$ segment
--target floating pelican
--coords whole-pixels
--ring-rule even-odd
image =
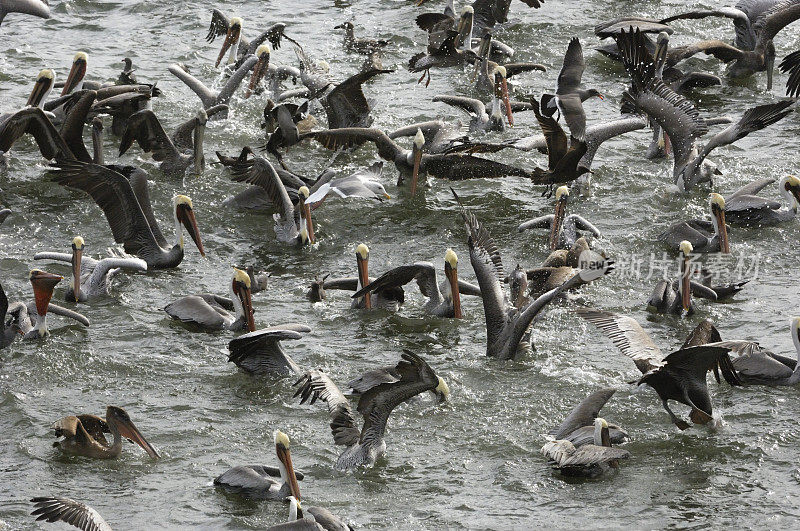
[[[38,269],[32,269],[29,278],[33,288],[34,296],[34,303],[26,305],[21,303],[15,303],[8,313],[13,313],[24,339],[40,339],[50,335],[46,320],[48,312],[68,317],[88,327],[91,323],[85,316],[50,303],[55,286],[64,278],[59,275],[51,274]]]
[[[604,388],[590,394],[576,406],[570,412],[563,422],[548,433],[557,441],[568,441],[577,448],[595,441],[596,428],[594,424],[601,410],[616,391],[612,388]],[[608,424],[610,443],[619,444],[628,439],[628,433],[616,425]]]
[[[121,454],[123,437],[129,439],[140,446],[153,458],[160,458],[159,454],[141,434],[123,409],[115,406],[108,406],[105,419],[92,415],[67,416],[54,423],[52,427],[55,432],[55,437],[64,439],[54,444],[66,453],[102,459],[116,458]],[[103,433],[111,433],[114,441],[109,445]]]
[[[301,405],[310,399],[312,403],[318,399],[326,402],[331,419],[331,426],[335,444],[347,447],[337,460],[336,470],[348,471],[363,466],[371,466],[387,451],[384,436],[388,418],[393,409],[410,398],[426,391],[437,390],[446,394],[449,392],[445,383],[421,357],[405,349],[401,360],[394,369],[401,376],[398,382],[379,384],[360,396],[357,411],[363,415],[364,421],[362,429],[358,429],[356,418],[347,399],[325,373],[318,370],[313,370],[306,373],[294,384],[299,387],[294,396],[301,396]]]
[[[566,215],[566,206],[569,195],[569,188],[561,185],[555,192],[556,200],[555,213],[535,218],[517,226],[520,232],[532,228],[550,228],[548,244],[550,252],[559,249],[567,249],[572,247],[581,235],[577,230],[588,231],[596,237],[602,237],[600,231],[591,223],[577,214]]]
[[[37,516],[36,521],[46,521],[50,523],[61,521],[85,531],[113,531],[110,526],[97,511],[87,505],[65,497],[34,497],[30,501],[35,505],[31,515]]]
[[[672,421],[679,429],[684,430],[690,427],[689,423],[677,417],[669,407],[668,400],[673,400],[691,407],[690,419],[697,424],[706,424],[712,421],[712,406],[706,383],[706,373],[713,370],[718,382],[720,371],[729,385],[741,385],[728,353],[732,348],[717,343],[695,346],[686,346],[662,358],[662,352],[634,318],[587,308],[580,308],[576,311],[580,316],[596,326],[619,348],[621,352],[632,359],[642,374],[636,385],[647,384],[657,392]]]
[[[13,13],[17,13],[30,15],[46,19],[50,18],[50,12],[48,4],[41,0],[0,0],[0,26],[7,14]]]
[[[79,189],[89,194],[103,211],[109,223],[116,242],[123,244],[126,253],[136,255],[147,263],[148,269],[160,269],[176,267],[184,258],[184,240],[181,226],[185,227],[201,254],[206,256],[196,223],[191,199],[184,195],[176,195],[173,200],[174,211],[175,245],[169,247],[154,218],[147,190],[146,174],[132,175],[130,179],[108,167],[75,161],[60,161],[52,174],[52,180],[63,186]],[[144,180],[138,187],[135,192],[136,177]]]
[[[788,204],[786,209],[782,209],[779,202],[762,198],[757,195],[763,188],[775,182],[775,179],[767,178],[755,181],[741,188],[726,198],[726,210],[727,219],[731,224],[747,226],[769,226],[789,221],[795,218],[800,207],[800,179],[794,176],[786,176],[779,181],[779,191]]]
[[[593,444],[586,444],[578,446],[567,440],[556,440],[548,442],[541,449],[541,453],[555,462],[555,468],[565,475],[596,477],[601,475],[612,469],[618,469],[618,460],[630,457],[630,452],[624,449],[612,448],[609,433],[609,426],[603,418],[595,418],[594,423],[594,429]]]
[[[164,310],[171,318],[193,324],[205,329],[243,330],[252,332],[256,330],[254,321],[251,294],[251,277],[243,270],[234,267],[233,277],[230,289],[231,298],[227,299],[207,294],[186,296],[167,305]],[[234,310],[234,314],[229,313],[229,309]]]
[[[730,253],[730,248],[725,216],[726,210],[725,199],[719,194],[713,193],[708,196],[712,219],[710,223],[703,219],[694,219],[677,223],[671,226],[659,235],[658,239],[666,243],[673,251],[679,251],[682,241],[690,241],[694,252],[706,253],[715,252]]]
[[[686,240],[679,243],[680,265],[679,279],[674,281],[662,280],[657,283],[647,304],[648,309],[652,309],[658,313],[669,313],[681,315],[690,315],[694,313],[694,304],[690,295],[694,294],[700,297],[716,301],[718,295],[710,288],[691,280],[692,272],[689,267],[690,255],[693,251],[692,244]]]
[[[203,151],[203,142],[208,116],[205,110],[201,109],[196,114],[191,132],[192,140],[188,152],[182,152],[168,136],[156,115],[150,110],[142,110],[132,115],[128,120],[127,126],[120,142],[119,156],[123,155],[136,140],[142,150],[147,153],[152,152],[153,159],[161,162],[160,167],[161,171],[168,175],[181,175],[192,165],[195,175],[201,175],[205,166],[205,161]]]
[[[77,235],[72,242],[72,253],[40,252],[34,255],[34,260],[53,260],[72,263],[72,275],[70,287],[65,291],[65,300],[69,301],[82,302],[110,293],[110,288],[113,277],[123,269],[138,271],[147,271],[147,263],[142,259],[130,257],[114,257],[97,260],[83,256],[85,245],[84,239]]]
[[[298,479],[302,480],[304,475],[295,473],[291,458],[289,437],[279,430],[275,430],[274,435],[275,448],[278,459],[278,468],[257,465],[247,466],[236,466],[214,479],[214,484],[230,491],[255,499],[283,500],[291,495],[296,499],[300,499],[300,493]],[[279,481],[272,478],[279,477]]]
[[[605,262],[596,269],[586,269],[574,275],[558,287],[549,291],[519,309],[512,305],[504,291],[502,285],[505,275],[500,254],[489,233],[479,222],[475,216],[464,208],[454,191],[452,192],[459,204],[468,235],[471,262],[480,286],[485,315],[487,338],[486,355],[503,359],[513,359],[530,348],[529,330],[532,324],[546,306],[560,294],[581,284],[595,280],[613,271],[612,262]]]
[[[419,262],[410,265],[400,266],[388,271],[373,281],[364,286],[352,295],[353,299],[364,298],[366,293],[379,295],[385,290],[391,290],[400,288],[415,279],[422,294],[429,298],[423,309],[432,316],[444,317],[463,318],[460,299],[461,294],[480,296],[480,287],[458,280],[458,259],[456,254],[452,249],[448,249],[445,254],[445,260],[444,271],[446,279],[440,285],[437,278],[435,266],[429,262]]]

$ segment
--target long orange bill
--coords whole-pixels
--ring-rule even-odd
[[[249,84],[245,94],[245,99],[249,98],[255,90],[261,80],[268,70],[268,67],[271,54],[264,53],[258,60],[253,70]]]
[[[420,168],[422,156],[422,151],[414,145],[413,150],[414,150],[413,157],[413,166],[411,188],[411,194],[412,198],[415,195],[416,191]]]
[[[87,65],[86,61],[82,59],[76,59],[73,63],[67,79],[61,93],[62,96],[71,93],[77,86],[85,76]]]
[[[152,446],[141,434],[132,422],[120,422],[118,426],[120,434],[134,442],[146,451],[151,458],[159,458],[160,456],[156,450]]]
[[[234,280],[234,290],[240,300],[247,322],[248,332],[253,332],[256,330],[254,320],[254,311],[252,305],[252,301],[251,290],[244,284]]]
[[[215,64],[215,68],[219,66],[220,63],[224,57],[229,48],[238,40],[241,29],[238,25],[231,25],[226,35],[225,41],[223,43],[222,48],[218,57]]]
[[[719,227],[719,239],[720,251],[723,253],[730,253],[729,238],[726,225],[726,218],[724,210],[715,205],[715,214],[717,218],[717,222]]]
[[[301,500],[300,490],[293,466],[289,449],[282,446],[279,443],[276,447],[276,451],[278,458],[283,464],[287,472],[289,485],[291,494],[299,501]]]
[[[665,155],[670,155],[672,150],[671,145],[671,141],[669,135],[665,132],[663,132],[664,138],[664,149]]]
[[[82,249],[78,248],[73,244],[72,267],[73,287],[75,302],[78,302],[80,297],[81,269],[82,253]]]
[[[556,203],[553,221],[551,225],[551,229],[549,239],[549,249],[551,252],[556,250],[565,217],[566,209],[566,199],[561,198]]]
[[[205,257],[205,253],[193,210],[186,205],[178,205],[179,213],[179,219],[186,229],[189,235],[196,245],[202,257]]]
[[[31,275],[30,280],[33,288],[35,301],[37,312],[40,317],[44,317],[47,313],[49,303],[52,297],[54,287],[64,278],[59,275],[52,274],[42,271],[34,271]]]
[[[357,253],[357,260],[358,272],[360,283],[362,288],[369,285],[368,270],[368,259],[362,259],[361,255]],[[371,292],[364,293],[364,305],[366,309],[371,309]]]
[[[304,216],[306,224],[306,228],[308,233],[309,242],[312,244],[315,243],[315,237],[313,223],[311,216],[311,212],[310,205],[304,201],[303,204]]]
[[[514,123],[507,83],[507,79],[503,76],[501,79],[501,87],[502,99],[506,109],[507,118],[510,125],[513,127]]]
[[[453,317],[459,319],[463,317],[462,312],[458,280],[457,269],[452,268],[449,262],[445,262],[445,273],[450,284],[453,303],[453,308],[454,312]]]
[[[41,76],[37,79],[26,104],[27,106],[38,107],[47,93],[52,88],[53,78]]]
[[[688,313],[691,305],[691,295],[690,274],[688,265],[689,263],[689,257],[685,256],[682,263],[681,280],[681,297],[683,310]]]

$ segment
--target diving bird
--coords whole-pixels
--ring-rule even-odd
[[[208,116],[205,110],[200,109],[194,118],[190,134],[192,139],[189,145],[179,148],[167,134],[157,116],[150,110],[143,110],[134,114],[128,119],[127,126],[120,141],[119,156],[124,155],[135,141],[145,153],[151,153],[154,160],[159,161],[161,171],[168,175],[183,175],[187,168],[192,167],[194,175],[201,175],[205,165],[203,149],[203,142]],[[190,147],[186,151],[183,147]]]
[[[327,275],[320,281],[314,281],[309,296],[316,302],[325,298],[325,290],[342,290],[356,292],[377,279],[369,277],[369,261],[370,251],[366,244],[361,243],[357,246],[356,251],[357,276],[328,279]],[[371,291],[369,297],[363,296],[352,298],[351,303],[351,309],[382,309],[388,311],[397,311],[399,307],[404,301],[404,290],[401,284],[396,286],[386,287],[378,291]]]
[[[312,332],[310,327],[299,324],[286,324],[261,329],[241,335],[230,341],[228,345],[229,355],[228,362],[232,362],[241,370],[253,375],[283,376],[300,373],[302,369],[283,351],[280,340],[297,340],[302,338],[304,333]]]
[[[81,190],[89,194],[104,212],[116,242],[122,243],[126,253],[138,256],[146,262],[149,269],[161,269],[177,267],[184,258],[184,247],[183,226],[187,231],[203,257],[205,254],[196,221],[191,199],[184,195],[176,195],[173,199],[175,235],[175,243],[170,247],[161,232],[154,218],[148,194],[146,174],[134,171],[130,179],[108,167],[89,163],[61,160],[51,173],[53,181],[63,186]]]
[[[594,442],[595,423],[600,411],[605,405],[615,392],[615,388],[604,388],[590,394],[571,410],[569,414],[561,424],[550,431],[549,435],[558,441],[568,441],[576,448]],[[624,442],[628,439],[628,433],[617,425],[608,424],[610,442],[617,444]]]
[[[62,262],[70,262],[72,267],[72,274],[70,286],[65,292],[64,296],[66,301],[82,302],[109,294],[112,280],[121,270],[142,271],[147,271],[147,263],[140,258],[126,257],[111,257],[98,260],[82,256],[85,249],[85,241],[81,236],[77,236],[72,240],[72,253],[46,252],[39,252],[34,255],[34,260],[54,260]]]
[[[145,439],[131,420],[127,412],[120,407],[107,406],[105,419],[92,415],[67,416],[54,423],[52,427],[57,438],[62,438],[53,445],[59,447],[64,453],[102,459],[117,458],[122,453],[123,437],[133,441],[141,447],[153,458],[161,457],[153,446]],[[111,433],[113,440],[110,445],[103,433]]]
[[[554,462],[555,468],[565,475],[596,477],[619,467],[618,461],[630,457],[630,451],[613,447],[609,434],[609,426],[604,419],[599,417],[594,419],[593,426],[593,444],[585,444],[578,446],[567,440],[554,440],[547,443],[541,448],[541,453]]]
[[[323,371],[313,370],[305,373],[294,385],[299,387],[294,396],[301,396],[301,405],[309,400],[313,403],[318,399],[326,403],[331,420],[331,428],[335,444],[346,447],[338,459],[335,468],[342,471],[348,471],[363,466],[372,466],[379,457],[385,454],[386,448],[384,437],[388,419],[391,413],[398,405],[419,394],[433,390],[444,390],[446,384],[421,357],[405,349],[395,369],[400,376],[399,381],[377,385],[360,395],[356,411],[362,414],[364,420],[362,428],[358,428],[356,417],[348,400],[328,376]]]
[[[113,531],[110,526],[97,511],[87,505],[65,497],[35,497],[30,500],[34,505],[34,509],[30,514],[37,517],[35,521],[45,521],[51,523],[60,521],[86,531]]]
[[[278,212],[273,215],[276,238],[279,242],[301,246],[307,244],[314,244],[315,240],[313,224],[311,217],[310,206],[307,201],[310,194],[309,189],[305,186],[301,186],[298,191],[298,203],[293,204],[285,187],[280,177],[270,162],[257,154],[252,159],[238,160],[231,167],[234,181],[262,187],[271,201],[273,205],[277,206]]]
[[[798,208],[800,208],[800,179],[794,176],[785,176],[779,182],[779,191],[787,203],[787,209],[781,209],[781,204],[777,201],[765,199],[757,195],[765,187],[775,182],[773,178],[760,179],[748,184],[736,191],[725,199],[727,220],[733,225],[752,226],[771,226],[792,220],[797,216]]]
[[[599,328],[621,352],[632,359],[642,374],[636,385],[647,384],[657,392],[673,423],[681,430],[689,428],[690,424],[676,416],[668,404],[668,400],[673,400],[691,407],[690,420],[696,424],[707,424],[713,420],[711,399],[709,395],[706,381],[708,372],[713,370],[718,382],[720,372],[729,385],[742,385],[728,355],[730,348],[714,343],[698,346],[686,346],[664,357],[661,351],[634,318],[588,308],[578,308],[577,314]]]
[[[326,509],[321,507],[312,506],[304,509],[298,500],[293,496],[289,496],[289,518],[287,522],[268,527],[268,531],[354,531],[351,527]]]
[[[550,232],[548,240],[549,251],[554,251],[558,249],[570,249],[581,235],[578,231],[585,231],[597,237],[602,237],[600,230],[584,218],[576,214],[566,215],[566,207],[569,196],[569,188],[561,185],[555,192],[556,204],[554,213],[532,219],[519,225],[518,229],[519,233],[532,228],[549,228]]]
[[[42,0],[0,0],[0,26],[7,14],[16,13],[30,15],[46,19],[50,18],[50,12],[48,4]]]
[[[650,298],[647,303],[647,308],[659,313],[668,313],[680,315],[690,315],[694,313],[694,304],[691,294],[714,301],[718,299],[716,292],[704,285],[691,280],[692,272],[689,264],[693,250],[692,244],[686,240],[679,242],[680,262],[679,279],[672,281],[663,279],[658,282],[654,288]]]
[[[293,465],[290,450],[290,438],[280,430],[275,430],[273,435],[278,462],[278,467],[255,465],[234,467],[214,479],[214,484],[228,491],[243,495],[248,498],[263,500],[284,500],[290,496],[300,500],[300,493],[298,481],[303,479],[303,475],[295,472]]]
[[[490,235],[473,214],[467,211],[453,190],[454,196],[458,203],[467,230],[471,264],[478,280],[484,307],[487,338],[486,355],[504,360],[516,358],[519,354],[530,349],[529,329],[534,321],[546,306],[560,294],[581,284],[595,280],[613,271],[613,262],[606,262],[597,269],[585,269],[574,275],[561,285],[519,308],[512,305],[502,286],[505,275],[499,250],[492,240]]]
[[[424,306],[425,312],[438,317],[451,317],[459,319],[463,317],[460,299],[461,294],[480,296],[480,287],[458,280],[458,259],[456,254],[452,249],[448,249],[445,254],[445,263],[444,268],[445,280],[440,284],[437,278],[435,265],[429,262],[419,262],[409,265],[400,266],[388,271],[373,281],[362,287],[352,295],[353,299],[363,298],[368,294],[374,293],[378,295],[385,290],[390,290],[404,286],[415,279],[422,294],[429,298]]]
[[[245,330],[252,332],[256,330],[254,320],[251,293],[251,278],[247,272],[234,267],[233,276],[230,287],[230,299],[207,294],[185,296],[167,305],[164,310],[171,318],[209,330],[216,330],[220,329],[236,331]],[[229,310],[234,311],[232,315]]]
[[[344,29],[344,46],[349,51],[364,55],[368,55],[385,47],[389,44],[389,40],[377,39],[356,38],[354,32],[354,25],[348,21],[334,27],[334,29]]]
[[[730,248],[728,234],[728,229],[726,225],[726,206],[725,199],[719,194],[713,193],[708,196],[711,213],[711,222],[704,219],[693,219],[674,224],[659,235],[658,239],[663,242],[673,251],[679,251],[682,242],[687,240],[691,244],[694,252],[706,253],[715,252],[730,253]]]

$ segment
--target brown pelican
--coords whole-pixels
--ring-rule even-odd
[[[236,466],[214,479],[214,485],[222,487],[226,490],[240,494],[250,498],[258,499],[283,500],[291,495],[296,499],[300,499],[300,493],[298,479],[302,480],[304,475],[295,473],[291,458],[289,437],[279,430],[275,430],[274,435],[275,448],[278,459],[278,468],[257,465],[247,466]],[[272,479],[279,476],[280,480]]]
[[[566,206],[569,195],[569,188],[561,185],[556,191],[556,204],[554,214],[544,215],[518,225],[518,232],[533,228],[550,228],[550,233],[548,243],[549,250],[554,251],[558,249],[568,249],[572,247],[580,236],[579,230],[589,232],[596,237],[602,237],[600,231],[591,223],[577,214],[566,215]]]
[[[711,223],[703,219],[694,219],[677,223],[671,226],[658,236],[659,240],[666,243],[672,251],[680,251],[680,246],[683,241],[689,241],[694,251],[702,253],[717,252],[730,253],[730,247],[728,237],[728,231],[725,218],[726,208],[725,199],[719,194],[713,193],[708,196],[711,213]]]
[[[166,175],[183,175],[186,169],[193,165],[194,175],[201,175],[205,165],[205,161],[203,153],[203,142],[208,116],[205,110],[200,109],[193,121],[191,149],[186,152],[181,152],[167,134],[156,115],[150,110],[144,110],[137,112],[130,117],[120,143],[119,156],[123,155],[132,145],[135,140],[144,152],[151,152],[154,160],[161,161],[160,168]]]
[[[556,440],[567,441],[578,447],[591,443],[594,439],[594,423],[598,416],[600,411],[616,391],[612,388],[604,388],[592,393],[571,410],[567,417],[560,425],[548,432]],[[608,428],[610,441],[615,444],[619,444],[628,440],[628,433],[617,425],[609,424]]]
[[[529,330],[532,324],[546,306],[560,294],[581,284],[595,280],[613,271],[613,262],[605,262],[596,269],[587,269],[579,272],[558,287],[544,294],[520,308],[516,308],[509,300],[502,286],[505,275],[500,254],[489,233],[479,222],[475,216],[464,208],[454,191],[452,192],[458,202],[467,231],[471,262],[479,284],[484,308],[487,336],[486,355],[506,360],[516,358],[519,353],[529,350],[530,346]]]
[[[52,425],[56,438],[64,438],[53,445],[66,453],[101,459],[116,458],[121,454],[123,437],[133,441],[141,447],[153,458],[160,458],[159,454],[141,434],[131,420],[127,412],[117,406],[108,406],[105,419],[92,415],[66,416]],[[103,433],[112,433],[113,441],[110,446]]]
[[[637,381],[637,385],[647,384],[657,392],[672,421],[679,429],[684,430],[690,427],[689,423],[677,417],[669,407],[668,400],[673,400],[691,407],[690,419],[697,424],[706,424],[712,421],[712,406],[706,383],[706,373],[713,370],[719,383],[719,371],[730,385],[741,385],[728,354],[731,349],[716,343],[697,346],[686,346],[662,358],[662,352],[655,344],[650,337],[633,318],[587,308],[579,308],[577,311],[580,316],[601,329],[624,354],[632,359],[643,376]]]
[[[255,155],[252,159],[238,161],[231,167],[234,181],[262,187],[266,192],[272,203],[278,207],[278,213],[274,214],[274,225],[277,241],[284,243],[295,244],[301,246],[307,243],[315,243],[313,224],[310,211],[310,206],[306,200],[310,194],[309,189],[305,186],[301,186],[298,191],[298,204],[292,204],[290,197],[280,177],[270,162],[261,156]]]
[[[389,41],[381,39],[374,39],[356,38],[354,34],[354,25],[348,21],[334,27],[334,29],[344,29],[344,45],[347,50],[360,54],[368,55],[385,47],[389,44]]]
[[[794,176],[786,176],[779,181],[779,191],[788,203],[788,208],[782,210],[779,202],[762,198],[757,195],[763,188],[776,181],[775,179],[767,178],[755,181],[741,188],[726,198],[726,209],[727,219],[731,224],[749,226],[765,226],[774,225],[794,219],[800,206],[800,179]]]
[[[34,497],[30,501],[35,505],[31,515],[37,516],[36,521],[46,521],[50,523],[61,521],[85,531],[113,531],[110,526],[97,511],[87,505],[65,497]]]
[[[267,531],[354,531],[351,527],[333,514],[325,508],[313,506],[303,509],[299,501],[293,496],[289,496],[289,521],[269,527]]]
[[[630,457],[630,453],[626,450],[612,447],[612,442],[609,435],[609,426],[605,419],[597,417],[593,422],[593,444],[576,445],[568,440],[554,440],[547,443],[541,448],[541,453],[547,457],[555,463],[554,467],[564,475],[596,477],[619,467],[618,460]]]
[[[800,49],[790,54],[781,62],[780,67],[781,72],[789,74],[789,77],[787,81],[787,88],[786,95],[790,97],[800,97]]]
[[[300,373],[300,368],[283,350],[280,343],[281,340],[297,340],[302,338],[304,333],[312,332],[308,326],[296,324],[285,324],[262,329],[242,335],[230,341],[228,345],[229,355],[228,362],[232,362],[245,372],[255,375],[278,375],[283,376]]]
[[[219,36],[226,36],[215,66],[219,65],[226,53],[230,48],[228,63],[233,63],[247,56],[255,53],[257,49],[267,41],[277,50],[281,45],[281,41],[283,37],[292,42],[297,43],[284,34],[285,24],[281,23],[274,24],[251,41],[247,40],[242,34],[243,20],[237,16],[229,19],[215,8],[212,12],[212,18],[206,39],[210,44]]]
[[[694,294],[700,297],[716,301],[718,296],[711,288],[691,280],[690,255],[693,251],[692,244],[688,241],[682,241],[679,245],[680,257],[680,274],[679,279],[674,281],[662,280],[657,283],[647,304],[647,308],[658,313],[669,313],[683,315],[691,315],[694,311],[694,304],[690,295]]]
[[[327,274],[321,281],[317,280],[313,283],[309,296],[315,303],[325,298],[325,290],[343,290],[356,292],[376,280],[368,276],[369,256],[370,252],[368,246],[362,243],[356,247],[356,258],[358,275],[354,277],[328,279]],[[391,288],[386,288],[376,292],[371,292],[368,298],[363,296],[354,298],[351,302],[351,309],[382,309],[395,312],[404,301],[404,291],[402,286],[395,286]]]
[[[155,220],[147,191],[147,179],[143,172],[134,172],[130,179],[108,167],[75,161],[60,161],[52,172],[52,180],[63,186],[79,189],[89,194],[103,211],[109,223],[116,242],[123,244],[126,253],[136,255],[147,263],[148,269],[160,269],[176,267],[184,258],[184,240],[181,226],[185,227],[201,254],[206,256],[196,223],[191,199],[184,195],[176,195],[173,200],[174,211],[175,243],[170,248]],[[138,186],[137,179],[144,179]]]
[[[88,55],[82,51],[75,54],[70,71],[62,89],[61,95],[63,96],[82,89],[84,83],[84,79],[88,65]]]
[[[249,72],[250,72],[260,60],[256,55],[248,55],[242,63],[225,83],[219,91],[210,89],[199,80],[187,72],[181,65],[173,64],[168,67],[169,71],[188,86],[199,98],[205,110],[220,104],[228,104],[231,98]]]
[[[405,177],[411,176],[411,195],[415,195],[419,173],[452,180],[513,176],[529,177],[530,173],[526,170],[483,158],[456,153],[446,154],[437,154],[423,153],[422,149],[426,139],[420,129],[415,136],[411,150],[403,149],[383,131],[375,128],[345,128],[309,133],[302,138],[313,138],[328,149],[335,150],[344,147],[352,147],[368,141],[374,143],[381,158],[394,163],[400,173],[398,184],[402,183]]]
[[[573,138],[579,141],[585,140],[586,118],[582,103],[592,97],[605,98],[595,89],[580,89],[582,75],[585,69],[585,64],[581,44],[577,37],[573,37],[570,41],[556,85],[556,95],[546,94],[542,96],[542,114],[549,117],[553,115],[557,109],[563,116]]]
[[[421,357],[405,349],[395,369],[400,378],[397,382],[379,384],[360,396],[357,409],[364,417],[363,427],[359,430],[356,418],[347,399],[329,377],[321,371],[313,370],[304,374],[294,385],[299,387],[294,396],[301,396],[301,405],[310,399],[312,403],[319,399],[326,403],[331,420],[331,427],[335,444],[347,447],[338,459],[336,465],[337,470],[348,471],[363,466],[372,466],[379,457],[385,454],[386,446],[384,436],[389,415],[400,404],[417,395],[427,391],[438,390],[446,393],[446,384]]]
[[[76,236],[72,242],[72,253],[46,252],[39,252],[34,255],[34,260],[54,260],[62,262],[70,262],[72,266],[72,275],[70,287],[65,291],[65,301],[83,302],[100,296],[109,295],[112,278],[123,269],[138,271],[147,271],[147,263],[142,259],[130,257],[113,257],[96,260],[83,256],[85,245],[84,239],[80,236]]]
[[[424,307],[425,312],[438,317],[445,317],[462,318],[462,312],[460,298],[461,294],[480,296],[480,287],[458,280],[458,259],[456,253],[451,249],[446,249],[444,271],[446,279],[440,284],[437,279],[435,266],[429,262],[418,262],[414,264],[401,266],[388,271],[373,281],[364,286],[352,295],[353,299],[364,299],[365,294],[370,293],[380,294],[385,290],[392,290],[404,286],[415,279],[422,294],[429,298]]]
[[[186,296],[167,305],[163,310],[172,318],[186,323],[190,323],[204,329],[215,330],[219,329],[239,331],[243,329],[253,333],[256,329],[254,321],[251,294],[251,279],[247,272],[235,267],[231,284],[229,300],[224,298],[208,294]],[[232,314],[227,309],[231,309],[236,313]]]
[[[0,26],[8,13],[17,13],[30,15],[46,19],[50,17],[50,12],[48,4],[42,0],[0,0]]]
[[[793,343],[797,352],[797,357],[793,358],[775,354],[762,348],[756,343],[748,341],[739,341],[735,340],[722,342],[723,344],[732,346],[732,351],[739,355],[731,361],[740,378],[745,384],[756,385],[781,386],[793,386],[800,383],[800,342],[800,317],[796,317],[791,320],[790,329]]]
[[[366,169],[360,170],[348,176],[335,178],[335,173],[329,173],[318,180],[312,188],[306,202],[316,209],[331,193],[341,198],[350,198],[354,197],[377,200],[381,202],[392,197],[386,191],[382,183],[378,182],[383,166],[383,161],[379,161]]]

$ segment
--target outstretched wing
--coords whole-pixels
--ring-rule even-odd
[[[319,370],[311,370],[303,375],[293,386],[299,386],[293,397],[301,396],[301,405],[309,400],[312,405],[318,399],[326,402],[331,420],[330,425],[336,445],[350,446],[358,443],[361,433],[357,426],[356,420],[349,402],[339,389],[325,373]]]
[[[385,290],[401,287],[416,279],[423,295],[430,297],[439,289],[436,283],[436,275],[435,266],[429,262],[420,262],[415,264],[400,266],[388,271],[355,293],[351,298],[358,298],[369,292],[378,293]]]
[[[302,325],[281,325],[260,330],[241,335],[228,343],[229,357],[228,361],[232,362],[245,371],[254,374],[272,374],[287,375],[301,372],[297,364],[282,350],[280,340],[296,340],[302,338],[302,333],[312,331],[309,327]]]
[[[290,221],[294,216],[294,207],[287,191],[277,172],[270,162],[261,156],[255,155],[252,159],[238,160],[231,168],[233,175],[232,179],[236,182],[243,182],[262,187],[266,192],[271,202],[276,205],[282,218]]]
[[[37,516],[36,521],[54,522],[61,521],[69,524],[84,531],[112,531],[110,525],[93,509],[87,505],[68,498],[50,497],[36,497],[29,500],[34,503],[35,510],[30,514]]]
[[[604,388],[592,393],[579,403],[559,426],[549,432],[556,439],[562,439],[566,437],[575,430],[584,426],[590,426],[601,410],[615,392],[615,388]]]
[[[178,152],[175,146],[164,129],[156,115],[149,108],[135,113],[130,117],[120,142],[119,156],[123,155],[130,147],[135,140],[144,152],[152,152],[152,156],[155,161],[163,161],[168,158],[177,156]]]
[[[588,308],[578,308],[577,313],[584,319],[598,327],[617,347],[622,353],[632,359],[638,368],[643,374],[663,366],[662,357],[662,351],[655,345],[650,337],[633,318]]]
[[[229,29],[229,20],[222,12],[217,9],[213,9],[211,21],[206,39],[210,43],[214,41],[217,37],[226,35]]]
[[[27,107],[13,115],[0,125],[0,152],[7,152],[18,139],[25,134],[31,134],[35,140],[43,157],[47,159],[62,158],[73,159],[73,154],[56,128],[42,110],[37,107]]]

